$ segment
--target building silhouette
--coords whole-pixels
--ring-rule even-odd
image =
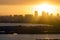
[[[38,14],[38,11],[35,11],[35,15],[37,18]]]
[[[50,15],[51,19],[53,17],[53,13],[51,13]]]
[[[33,17],[34,16],[30,14],[26,14],[24,17],[24,22],[28,22],[27,23],[31,21]]]
[[[47,15],[49,14],[44,11],[42,11],[42,16],[47,17],[45,16],[49,16]]]
[[[57,16],[59,16],[59,13],[57,13]]]

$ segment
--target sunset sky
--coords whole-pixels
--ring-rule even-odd
[[[60,13],[60,0],[0,0],[0,15],[14,15],[14,14],[20,15],[20,14],[23,14],[24,15],[24,14],[34,14],[35,9],[36,11],[40,11],[39,13],[41,14],[41,13],[43,10],[42,11],[43,7],[41,6],[42,4],[48,4],[48,6],[52,6],[53,7],[53,9],[50,9],[50,11],[46,11],[50,13],[53,13],[53,14]],[[52,10],[55,10],[52,12]],[[40,7],[42,7],[42,9]],[[49,7],[48,8],[49,8]],[[37,10],[36,9],[37,9]],[[51,12],[50,11],[51,11]]]

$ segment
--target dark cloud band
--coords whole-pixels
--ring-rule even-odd
[[[32,5],[40,3],[46,1],[44,2],[49,2],[53,4],[60,5],[60,0],[0,0],[0,5]]]

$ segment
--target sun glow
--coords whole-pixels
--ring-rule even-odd
[[[42,11],[48,12],[50,15],[50,13],[54,13],[56,10],[55,6],[47,4],[44,3],[44,4],[34,6],[34,12],[35,10],[38,11],[39,15],[40,15]]]

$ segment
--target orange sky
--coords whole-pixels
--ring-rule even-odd
[[[0,0],[0,15],[8,15],[12,14],[12,15],[16,14],[20,15],[18,14],[24,14],[28,13],[31,14],[29,13],[33,14],[34,13],[33,8],[33,6],[43,4],[41,3],[46,3],[50,4],[54,6],[56,6],[57,10],[56,9],[55,13],[60,13],[60,0]]]

